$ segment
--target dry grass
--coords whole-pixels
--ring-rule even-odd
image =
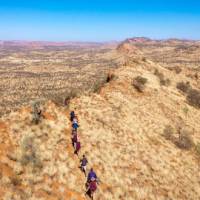
[[[156,69],[154,73],[154,75],[155,75],[159,78],[160,84],[160,85],[169,86],[171,81],[169,80],[171,79],[166,78],[168,79],[165,78],[163,73],[159,72],[160,71]]]

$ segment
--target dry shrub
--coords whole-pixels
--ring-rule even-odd
[[[169,80],[171,79],[166,78],[168,79],[165,79],[164,74],[160,72],[156,69],[155,68],[154,75],[155,75],[159,78],[160,82],[160,85],[169,86],[171,81]]]
[[[34,168],[40,168],[41,170],[42,166],[43,168],[42,163],[40,159],[39,156],[36,151],[37,148],[34,142],[34,138],[29,136],[27,136],[23,139],[21,147],[22,153],[21,160],[21,164],[24,165],[32,164]]]
[[[34,101],[32,105],[33,115],[33,119],[32,120],[34,124],[38,124],[39,123],[41,119],[41,115],[40,102],[36,101],[35,102]]]
[[[179,136],[175,143],[179,148],[188,150],[192,148],[194,144],[192,137],[190,136],[190,132],[185,129],[181,129],[179,132]]]
[[[188,150],[192,148],[194,144],[192,137],[191,138],[190,133],[187,129],[183,128],[181,129],[177,129],[175,130],[171,125],[167,125],[169,126],[166,126],[163,132],[163,136],[168,140],[169,140],[173,143],[178,147],[182,149],[184,149]]]
[[[11,182],[14,186],[18,186],[21,185],[21,179],[15,176],[10,178]]]
[[[163,132],[163,136],[168,140],[172,140],[174,136],[175,131],[173,127],[171,125],[167,125],[164,130]]]
[[[162,79],[160,80],[160,84],[165,86],[169,86],[171,82],[170,79],[166,78],[168,79]]]
[[[180,74],[182,70],[179,66],[174,66],[176,67],[168,67],[169,70],[174,71],[177,73],[175,74]]]
[[[191,88],[190,83],[189,82],[183,83],[185,82],[178,82],[176,86],[177,88],[178,89],[185,93],[187,93]]]
[[[181,73],[182,69],[178,66],[174,67],[174,70],[176,73],[177,74]]]
[[[148,61],[147,60],[146,57],[143,57],[142,60],[144,62]]]
[[[147,83],[147,79],[141,76],[138,76],[134,78],[133,83],[132,83],[135,88],[140,92],[143,92],[145,88],[145,84]]]
[[[197,143],[195,147],[195,149],[198,155],[200,156],[200,143]]]
[[[95,82],[92,86],[91,91],[95,93],[99,93],[102,87],[107,83],[107,78],[109,77],[105,76],[102,76],[104,77],[99,78],[99,80]],[[109,81],[111,81],[110,79]]]
[[[195,89],[190,89],[188,92],[187,96],[187,100],[189,103],[190,104],[194,106],[195,107],[200,108],[200,91]]]
[[[72,90],[67,94],[65,95],[64,104],[64,105],[68,105],[70,103],[71,99],[72,99],[78,96],[79,92],[76,90]],[[63,102],[63,98],[62,100],[56,102]]]
[[[113,73],[109,73],[107,76],[107,78],[106,82],[108,83],[116,78],[116,77]]]

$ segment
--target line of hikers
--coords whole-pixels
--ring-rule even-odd
[[[86,194],[90,196],[91,199],[93,199],[94,193],[97,189],[97,184],[99,184],[99,181],[96,174],[93,169],[92,167],[87,175],[87,167],[88,161],[85,155],[83,155],[81,160],[80,161],[80,167],[84,174],[85,174],[85,178],[87,176],[87,181],[85,185],[86,187]],[[74,111],[71,111],[70,115],[70,119],[72,123],[72,144],[74,148],[74,153],[78,155],[79,152],[81,148],[80,138],[78,136],[78,131],[77,131],[79,126],[78,121],[78,120],[77,116],[76,116]]]

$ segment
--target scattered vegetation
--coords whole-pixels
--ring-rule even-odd
[[[107,76],[107,78],[106,82],[108,83],[116,78],[116,77],[113,73],[109,73]]]
[[[190,83],[189,82],[183,83],[185,82],[178,82],[176,86],[177,88],[178,89],[182,91],[184,93],[188,93],[188,92],[191,88]]]
[[[21,149],[22,153],[21,160],[21,164],[24,165],[32,164],[32,165],[34,169],[39,168],[40,170],[43,166],[38,154],[37,155],[36,148],[37,150],[36,146],[34,142],[34,138],[29,136],[25,136],[25,137],[22,142]]]
[[[200,91],[195,89],[190,89],[187,95],[187,100],[189,103],[190,104],[194,106],[195,107],[200,108]]]
[[[171,125],[167,125],[169,126],[166,126],[163,132],[163,136],[168,140],[173,140],[175,130],[174,129]]]
[[[142,60],[144,62],[148,61],[147,60],[146,57],[143,57]]]
[[[166,139],[171,141],[172,142],[178,147],[182,149],[188,150],[192,148],[194,145],[194,143],[190,133],[187,129],[183,128],[175,130],[171,125],[167,125],[169,126],[166,126],[163,132],[163,135]]]
[[[195,149],[198,155],[200,156],[200,143],[197,143],[195,147]]]
[[[21,179],[19,177],[15,176],[10,178],[11,182],[14,186],[18,186],[21,185]]]
[[[33,114],[33,122],[34,124],[38,124],[40,122],[41,118],[41,113],[40,104],[37,100],[37,102],[34,102],[32,106]]]
[[[186,98],[189,104],[197,108],[200,108],[200,90],[195,89],[194,90],[191,86],[189,82],[183,83],[185,82],[179,82],[176,87],[186,95]]]
[[[154,74],[155,75],[159,78],[160,82],[160,85],[169,86],[171,81],[169,80],[171,79],[166,78],[168,79],[165,78],[163,73],[159,72],[156,68]]]
[[[177,73],[175,74],[180,74],[182,70],[179,66],[175,66],[173,67],[168,67],[169,70],[174,71]]]
[[[132,84],[139,92],[143,92],[145,88],[145,84],[147,83],[147,79],[141,76],[136,76],[138,77],[135,77]]]
[[[92,86],[91,91],[97,93],[99,93],[101,88],[105,85],[106,82],[107,84],[107,78],[103,77],[105,78],[102,78],[95,82]]]
[[[0,57],[2,56],[6,59],[0,60],[0,76],[1,84],[0,93],[2,89],[6,93],[2,98],[0,104],[0,116],[27,104],[36,99],[41,99],[45,101],[51,100],[57,104],[62,106],[65,102],[69,102],[67,96],[71,95],[69,91],[72,91],[77,89],[82,92],[90,91],[91,87],[95,82],[99,80],[99,76],[103,75],[110,70],[117,68],[120,64],[117,57],[107,56],[106,57],[105,52],[110,52],[114,48],[102,48],[101,44],[98,44],[92,51],[90,46],[81,47],[81,46],[46,47],[42,50],[34,48],[34,52],[31,47],[25,50],[24,48],[17,49],[11,46],[9,50],[3,49],[5,50],[0,49]],[[12,55],[13,57],[13,63],[8,57]],[[23,64],[19,64],[19,60],[24,60]]]
[[[185,129],[181,129],[179,132],[179,136],[175,143],[179,148],[188,150],[192,148],[194,144],[192,137],[191,137],[189,132]]]
[[[78,96],[79,92],[77,90],[74,90],[70,91],[66,96],[65,94],[64,105],[68,106],[66,105],[69,105],[71,99],[72,99]]]
[[[176,73],[177,74],[181,73],[182,69],[178,66],[174,67],[174,70]]]

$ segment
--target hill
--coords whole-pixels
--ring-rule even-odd
[[[161,199],[192,200],[200,198],[199,152],[200,137],[199,133],[200,129],[199,121],[200,115],[198,104],[193,104],[187,97],[189,90],[185,93],[177,89],[177,83],[190,81],[190,88],[197,89],[197,80],[187,76],[184,70],[179,74],[160,65],[140,55],[127,54],[120,50],[120,54],[125,54],[124,63],[119,68],[112,71],[107,82],[95,93],[90,93],[73,98],[70,102],[69,107],[60,107],[51,102],[45,103],[42,107],[44,118],[37,126],[32,123],[31,107],[26,107],[1,118],[0,166],[1,166],[0,192],[2,199],[75,199],[79,200],[88,198],[84,195],[85,176],[80,172],[78,158],[73,154],[73,150],[70,142],[71,132],[69,117],[69,111],[73,109],[77,113],[80,125],[79,134],[82,145],[81,154],[85,153],[89,161],[89,166],[94,168],[101,181],[99,188],[95,196],[96,200],[110,199],[117,200],[142,200],[146,199],[150,200]],[[25,153],[29,153],[28,161]]]

